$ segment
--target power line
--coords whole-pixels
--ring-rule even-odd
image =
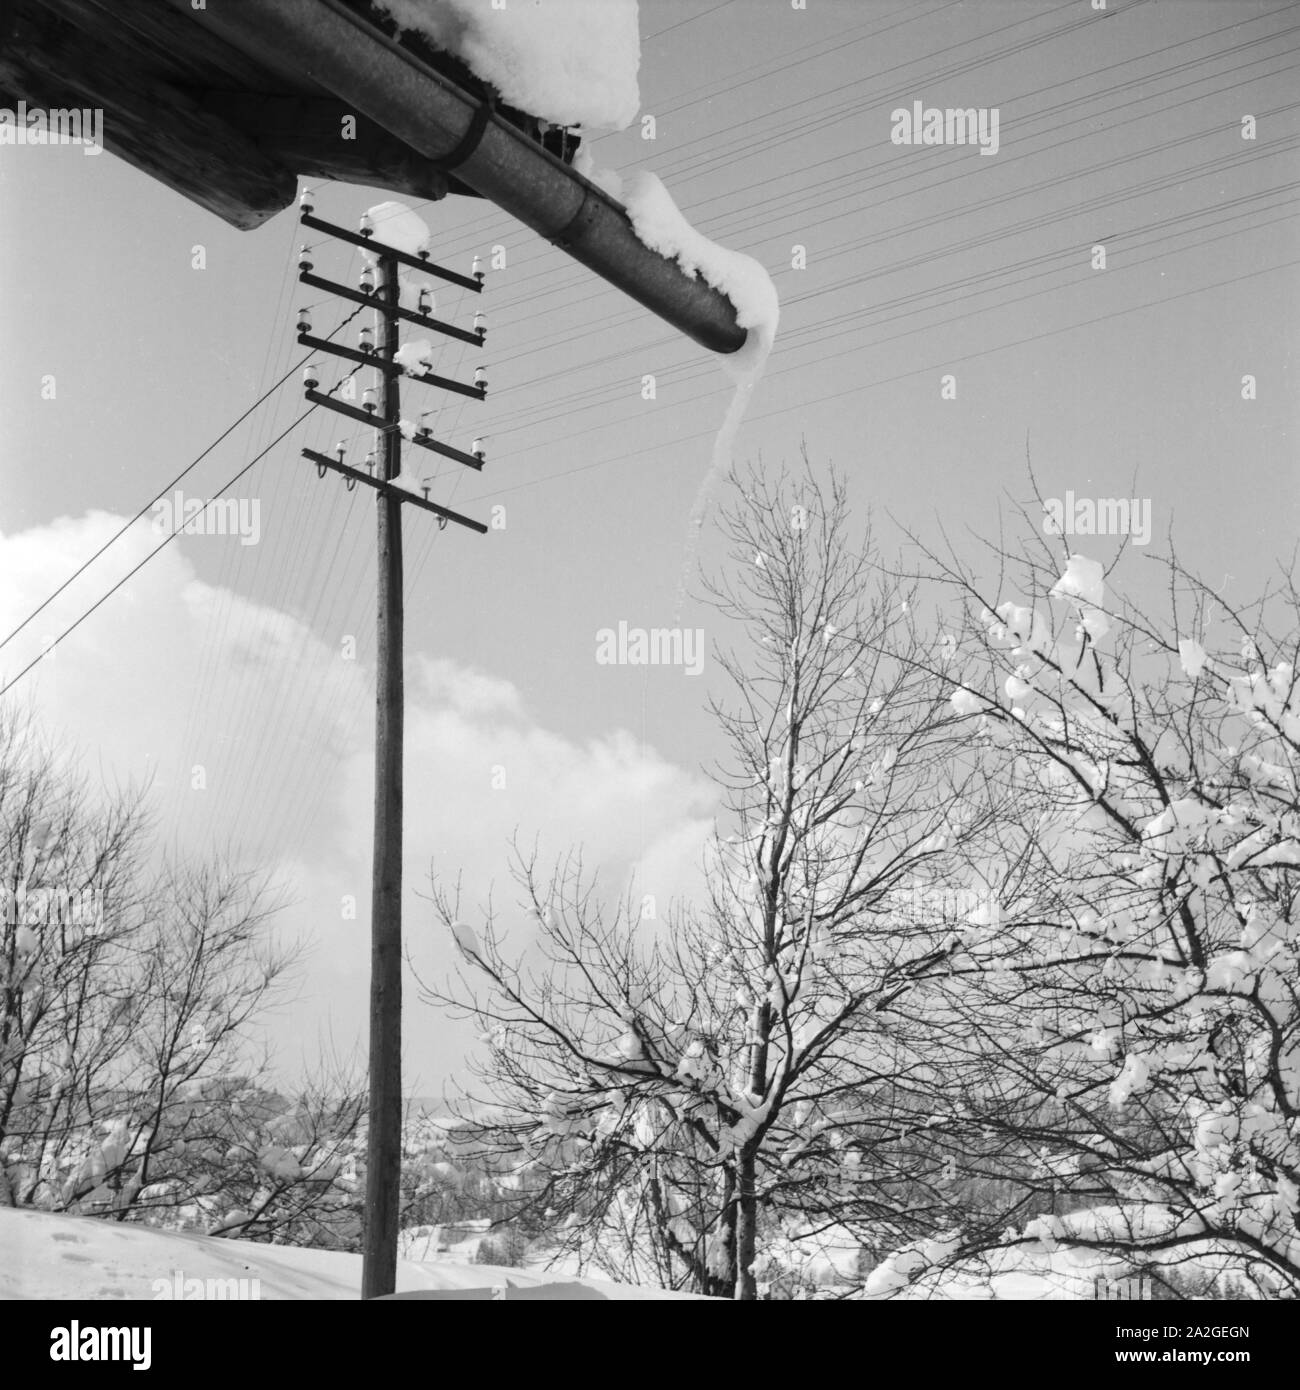
[[[1225,280],[1215,282],[1141,304],[1130,306],[1023,338],[962,354],[873,381],[858,383],[849,388],[756,414],[751,418],[754,422],[779,416],[922,374],[937,371],[956,362],[990,355],[1097,324],[1119,316],[1165,305],[1198,294],[1232,285],[1262,275],[1300,265],[1300,257],[1275,265],[1262,267]],[[690,440],[713,437],[714,430],[703,430],[563,471],[540,478],[535,478],[492,493],[482,494],[479,500],[508,495],[596,468],[623,461],[662,448],[676,448]],[[717,394],[716,390],[692,399],[703,399],[708,395]],[[576,437],[570,433],[565,439]]]
[[[283,260],[274,316],[267,331],[267,347],[264,355],[263,380],[268,374],[272,361],[291,360],[293,346],[283,338],[280,331],[284,322],[284,304],[289,291],[293,249],[300,232],[299,224],[289,219],[287,230],[289,234]],[[191,730],[197,725],[201,691],[206,688],[217,648],[209,629],[207,642],[201,654],[199,669],[192,683],[189,703],[182,731],[182,742],[188,741]],[[283,402],[282,398],[258,421],[258,429],[252,433],[248,443],[249,449],[255,449],[274,432]],[[221,555],[217,584],[221,587],[230,587],[236,562],[232,558],[233,547],[227,547]],[[229,627],[231,606],[228,602],[221,616],[222,636]],[[273,477],[272,484],[273,489],[277,480]]]
[[[43,660],[53,650],[144,566],[182,533],[182,527],[171,531],[166,538],[127,573],[115,583],[35,658],[0,689],[0,698],[4,695]],[[217,493],[215,497],[220,497],[225,491],[241,478],[315,409],[314,404],[239,471],[229,479]]]
[[[724,156],[714,148],[718,137],[730,130],[744,129],[751,133],[750,137],[740,142],[737,150],[755,149],[770,150],[776,144],[785,143],[806,133],[808,127],[802,119],[789,121],[784,128],[792,132],[777,142],[766,135],[752,135],[756,120],[748,119],[684,142],[676,147],[674,153],[680,154],[696,145],[709,145],[705,163]],[[1076,29],[1095,22],[1095,16],[1090,16],[1033,38],[1021,40],[961,64],[926,74],[922,81],[931,83],[959,75],[976,67],[983,66],[1016,54],[1026,48],[1064,36]],[[795,100],[765,113],[758,119],[764,121],[813,102],[822,100],[840,91],[861,88],[863,83],[875,77],[893,76],[897,71],[928,62],[939,55],[957,50],[968,50],[971,44],[967,41],[948,45],[890,69],[855,78],[851,81],[808,97]],[[1077,0],[1065,0],[1050,10],[999,27],[979,36],[981,41],[1075,6]],[[924,14],[913,14],[894,25],[889,25],[862,37],[867,38],[891,28],[896,28],[919,19],[929,18],[945,9],[961,4],[965,0],[948,0],[948,3]],[[664,165],[663,173],[685,178],[695,175],[689,164],[684,170],[673,164]],[[863,103],[855,102],[831,115],[828,119],[838,119],[860,108]],[[1151,0],[1130,0],[1130,10]],[[733,162],[737,155],[730,150],[725,153],[726,162]],[[632,161],[630,168],[643,163],[651,156],[647,155],[641,159]],[[475,224],[475,228],[493,225],[493,219],[487,219],[483,224]],[[782,64],[779,70],[785,73],[791,67],[799,64]],[[842,46],[837,42],[834,52],[840,51]],[[480,232],[471,239],[483,239]],[[671,108],[666,114],[681,108]],[[737,84],[744,86],[749,82]],[[508,225],[514,227],[512,220]]]
[[[1093,103],[1103,97],[1136,87],[1144,88],[1152,82],[1184,72],[1191,68],[1269,43],[1296,31],[1294,27],[1240,43],[1228,49],[1185,60],[1154,72],[1144,72],[1135,77],[1106,88],[1087,93],[1063,104],[1058,101],[1053,104],[1053,111]],[[1099,113],[1079,117],[1045,127],[1038,134],[1049,134],[1084,121],[1093,122],[1134,105],[1168,96],[1173,92],[1186,89],[1270,59],[1277,55],[1269,54],[1264,58],[1217,73],[1206,74],[1157,93],[1144,93],[1132,101],[1110,104]],[[1199,35],[1154,49],[1147,54],[1106,65],[1071,80],[1078,81],[1149,59],[1155,56],[1202,42],[1226,30],[1239,30],[1244,24],[1234,23]],[[516,293],[539,278],[548,278],[553,288],[532,294],[531,299],[545,298],[558,293],[566,293],[584,280],[582,274],[559,279],[545,270],[534,274],[511,278],[510,287]],[[946,166],[952,161],[947,161],[937,170],[936,177],[914,190],[903,191],[882,200],[877,198],[872,204],[873,210],[890,203],[972,175],[972,170],[952,174]],[[1096,134],[1093,129],[1079,136],[1070,137],[1000,162],[1000,167],[1058,149],[1064,145]],[[862,194],[896,183],[913,181],[921,171],[907,170],[875,181],[862,188]],[[758,184],[747,184],[691,208],[692,218],[697,217],[699,206],[741,196],[748,189],[762,186]],[[711,231],[730,238],[755,229],[751,220],[736,227],[710,227]],[[1205,99],[1236,87],[1243,83],[1230,83],[1176,104],[1181,105]],[[800,190],[797,198],[804,200],[825,184],[832,183],[843,189],[843,181],[832,178]],[[511,320],[512,327],[538,317],[549,318],[554,310],[540,309]],[[819,261],[824,261],[827,255],[839,254],[867,243],[847,242],[819,254]],[[1007,99],[1018,102],[1043,92],[1055,92],[1055,87],[1040,87]],[[818,225],[856,215],[859,210],[856,204],[845,212],[822,218]],[[568,302],[570,307],[598,299],[605,292],[599,288],[589,294]],[[599,321],[603,324],[628,322],[635,318],[633,314],[617,313]],[[765,203],[763,229],[770,234],[774,234],[770,222],[770,205]],[[1293,4],[1243,22],[1250,24],[1287,9],[1295,9]],[[856,151],[833,157],[831,163],[858,157]],[[521,351],[497,360],[504,362],[525,354]],[[873,171],[869,170],[858,178],[871,178]],[[533,344],[523,343],[522,348],[531,352]],[[1269,77],[1280,75],[1275,72],[1263,75]],[[1167,105],[1162,111],[1176,109]],[[1006,198],[1023,195],[1010,193]],[[955,211],[945,215],[955,217]]]
[[[877,29],[870,29],[870,23],[852,27],[838,34],[818,52],[802,58],[795,57],[825,42],[820,40],[784,52],[781,62],[769,68],[758,62],[740,71],[748,72],[763,68],[756,76],[720,89],[706,83],[688,90],[705,92],[702,96],[663,109],[662,115],[672,115],[689,107],[752,84],[776,73],[786,80],[793,69],[825,56],[842,53],[844,49],[865,41],[889,30],[929,18],[943,11],[965,4],[967,0],[947,0],[932,10],[920,13],[914,9],[914,0],[909,2],[893,14],[909,11],[906,18]],[[505,224],[508,228],[516,225],[514,220],[495,208],[491,214],[458,229],[458,233],[470,236],[469,245],[489,234],[487,229]],[[700,17],[694,16],[647,37],[647,41]],[[414,205],[415,211],[432,204],[433,199]],[[863,29],[871,30],[855,39],[847,37]],[[741,123],[725,127],[723,131],[738,128]],[[603,136],[589,137],[594,140]]]
[[[1205,54],[1165,69],[1160,74],[1143,73],[1130,80],[1112,87],[1110,91],[1122,90],[1136,85],[1148,83],[1158,77],[1169,76],[1209,62],[1216,62],[1227,55],[1221,51],[1216,53]],[[1162,48],[1154,50],[1152,54],[1141,55],[1137,58],[1127,59],[1120,63],[1113,64],[1097,71],[1107,71],[1113,68],[1122,67],[1135,62],[1148,62],[1155,53],[1161,53],[1191,44],[1203,43],[1215,33],[1223,32],[1221,29],[1216,29],[1173,44],[1166,45]],[[1169,179],[1151,179],[1142,181],[1123,190],[1117,195],[1111,195],[1110,202],[1123,201],[1149,193],[1169,186]],[[1274,32],[1261,38],[1237,45],[1232,49],[1228,50],[1229,53],[1257,46],[1262,43],[1275,43],[1280,36]],[[610,387],[589,388],[585,391],[561,399],[561,404],[570,402],[582,396],[588,396],[609,389],[618,389],[612,383]],[[1102,93],[1092,92],[1076,98],[1069,104],[1076,105],[1095,103]],[[632,352],[639,352],[654,348],[664,342],[676,341],[672,339],[657,340],[654,343],[627,350],[619,356],[625,356]],[[1206,74],[1181,85],[1185,87],[1198,85],[1207,81],[1212,81],[1214,77],[1220,74]],[[861,247],[864,243],[860,241],[846,243],[842,248],[836,248],[835,254],[842,254]],[[1293,9],[1293,6],[1282,6],[1262,16],[1255,16],[1244,22],[1252,23],[1259,19],[1264,19],[1274,14],[1278,14],[1287,9]],[[837,285],[824,290],[816,291],[811,295],[803,296],[799,298],[812,298],[819,294],[823,294],[836,292],[843,287]],[[957,210],[950,210],[943,220],[957,220]],[[1000,200],[985,200],[983,206],[995,205],[999,201],[1010,201],[1008,196]],[[1007,228],[1003,235],[1014,235],[1024,227]],[[499,434],[503,422],[499,421],[493,421],[492,426]],[[1223,27],[1231,29],[1239,28],[1239,22]],[[1214,170],[1217,166],[1214,161],[1210,161],[1210,171]],[[903,265],[891,269],[906,270],[909,266]],[[1058,142],[1048,148],[1057,148],[1062,142]],[[520,282],[514,281],[511,288],[516,288]],[[542,384],[545,378],[538,378],[537,384]],[[1041,149],[1032,153],[1037,154],[1047,152]],[[800,302],[796,300],[787,300],[787,304]],[[524,277],[525,280],[538,278],[536,276]],[[783,341],[788,342],[788,336],[783,334]],[[1039,87],[1036,91],[1043,91],[1050,89]],[[1044,225],[1041,218],[1035,225]],[[622,320],[624,316],[614,316],[618,320]],[[943,177],[947,177],[947,171],[943,170]],[[1163,92],[1157,95],[1165,96],[1168,92]],[[1138,98],[1139,102],[1150,98]],[[1134,105],[1133,101],[1122,105]],[[506,425],[506,432],[509,432],[510,426]],[[930,292],[920,297],[928,297]],[[1089,117],[1085,119],[1096,119],[1096,117]],[[737,196],[733,193],[725,196]],[[1010,196],[1022,196],[1017,193]],[[1198,97],[1192,99],[1199,100],[1203,98]],[[1284,33],[1293,32],[1287,29]],[[1277,74],[1267,74],[1272,77]],[[1001,272],[994,272],[995,276]],[[515,357],[521,355],[516,352]],[[609,360],[607,356],[604,360]],[[1064,124],[1073,124],[1068,122]]]
[[[267,400],[296,370],[310,360],[310,355],[301,360],[270,387],[188,465],[106,541],[0,642],[0,650],[26,627],[157,503]]]
[[[656,32],[647,36],[642,42],[652,42],[675,30],[704,18],[732,4],[736,0],[721,0],[721,3],[714,5],[709,9],[675,22]]]
[[[942,258],[1017,237],[1024,232],[1038,230],[1077,215],[1077,209],[1070,208],[1058,213],[1046,214],[1030,222],[1021,222],[993,230],[974,240],[968,237],[959,243],[876,268],[848,280],[840,279],[830,286],[785,300],[785,306],[814,300],[828,294],[840,294],[846,286],[931,265]],[[1122,204],[1131,199],[1219,172],[1224,164],[1224,156],[1156,179],[1144,180],[1116,191],[1091,205],[1094,209]],[[959,280],[944,286],[929,285],[924,289],[843,314],[837,319],[819,321],[815,329],[822,341],[827,325],[848,319],[859,319],[882,310],[922,301],[947,288],[961,288],[967,281]],[[1112,241],[1154,230],[1173,223],[1208,215],[1219,209],[1198,207],[1189,212],[1125,232],[1108,235],[1107,240]],[[526,418],[534,425],[557,417],[553,415],[540,417],[528,407],[491,422],[497,434],[509,433],[523,427],[509,422]],[[590,399],[604,392],[625,389],[620,381],[583,389],[548,401],[552,405],[567,407],[585,398]],[[1232,167],[1259,158],[1274,157],[1295,150],[1297,142],[1293,140],[1246,155],[1229,157]],[[999,267],[976,276],[975,280],[996,278],[1015,273],[1044,259],[1040,257],[1018,258],[1015,266]],[[677,340],[670,336],[614,355],[620,357],[652,350],[655,346],[671,344]],[[914,224],[904,224],[903,232],[955,218],[960,210]],[[898,228],[844,248],[856,249],[893,238]],[[1248,203],[1275,192],[1285,191],[1289,184],[1279,189],[1269,189],[1236,199],[1236,203]],[[782,345],[787,348],[793,339],[809,329],[782,334]],[[1072,245],[1046,254],[1061,255],[1077,251]],[[1001,200],[994,199],[970,205],[966,212]],[[1167,143],[1173,145],[1201,137],[1195,135]],[[610,362],[612,358],[607,354],[598,362]],[[541,378],[527,384],[543,384],[546,379]],[[1066,175],[1052,182],[1059,182],[1072,176]],[[596,361],[579,366],[595,366]],[[581,368],[566,368],[567,373]]]
[[[258,408],[292,373],[293,368],[272,386],[183,470],[105,542],[0,642],[0,650],[5,646],[63,592],[138,521],[169,491],[184,478]]]
[[[1185,60],[1156,71],[1140,73],[1135,77],[1083,95],[1062,103],[1055,87],[1049,85],[1010,95],[1004,101],[1019,103],[1046,92],[1055,96],[1048,109],[1055,113],[1077,106],[1086,105],[1105,97],[1136,87],[1143,88],[1156,81],[1185,71],[1190,68],[1216,61],[1276,40],[1296,32],[1300,26],[1294,26],[1289,29],[1275,31],[1251,40],[1246,40],[1229,48]],[[1227,30],[1235,30],[1286,10],[1296,8],[1293,3],[1244,22],[1235,22],[1193,37],[1154,49],[1147,53],[1108,64],[1071,79],[1071,81],[1080,81],[1140,62],[1145,62],[1157,55],[1199,43]],[[1049,134],[1084,121],[1095,121],[1112,115],[1128,106],[1159,98],[1226,74],[1216,73],[1206,75],[1175,86],[1164,92],[1147,93],[1132,102],[1114,103],[1091,115],[1082,116],[1040,129],[1039,135]],[[738,197],[751,190],[766,190],[770,181],[766,176],[690,206],[692,218],[698,217],[700,210],[714,203]],[[946,165],[955,162],[959,154],[952,151],[944,151],[949,157],[938,170],[934,179],[920,186],[915,192],[923,192],[955,180],[972,176],[972,170],[950,175]],[[790,197],[803,201],[824,187],[844,188],[844,180],[835,175],[805,187]],[[863,194],[901,182],[907,182],[925,170],[905,170],[900,173],[872,183],[861,189]],[[1002,169],[1012,163],[1060,148],[1070,140],[1059,142],[998,162]],[[753,224],[745,223],[734,228],[723,225],[710,225],[710,231],[718,235],[734,236],[754,229]],[[583,275],[578,273],[553,284],[553,288],[542,295],[562,292],[572,286],[583,282]],[[858,179],[870,179],[878,170],[888,172],[888,162],[877,161],[857,175]],[[847,160],[860,160],[861,151],[853,150],[818,163],[840,163]],[[546,276],[545,270],[536,274],[512,279],[511,288],[516,290],[536,279]],[[743,158],[745,150],[759,151],[768,148],[761,138],[744,144],[736,158]],[[895,200],[899,197],[913,196],[913,190],[873,203],[873,208]],[[770,203],[765,203],[763,228],[770,233],[771,229],[768,219],[771,209]],[[516,324],[550,312],[543,310],[512,322]],[[836,220],[840,217],[853,215],[857,208],[824,220]],[[676,173],[670,164],[662,170],[668,176]],[[747,207],[735,210],[739,215],[747,215],[751,210]],[[1218,87],[1214,92],[1203,94],[1207,97],[1227,89]],[[739,125],[724,127],[722,132],[739,128]],[[1256,62],[1266,61],[1276,55],[1270,54]],[[685,181],[694,176],[687,172],[682,175]],[[1086,136],[1073,138],[1086,138],[1096,131],[1088,131]],[[1175,107],[1161,107],[1162,113]],[[804,168],[814,168],[820,165],[809,165]],[[644,162],[638,159],[633,165]]]

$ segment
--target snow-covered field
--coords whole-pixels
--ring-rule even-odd
[[[24,1209],[0,1208],[0,1298],[11,1300],[91,1300],[172,1298],[185,1281],[246,1281],[243,1291],[265,1300],[349,1300],[359,1298],[362,1262],[359,1255],[205,1237],[89,1218],[57,1215]],[[538,1270],[524,1270],[438,1259],[425,1261],[400,1260],[397,1273],[397,1291],[473,1289],[579,1283],[608,1300],[672,1299],[692,1296]]]

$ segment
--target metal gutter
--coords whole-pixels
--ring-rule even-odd
[[[496,114],[485,103],[427,65],[338,0],[257,0],[256,4],[217,4],[194,11],[187,0],[170,0],[174,7],[254,58],[250,41],[282,62],[291,54],[295,69],[447,171],[700,344],[719,353],[733,353],[743,345],[747,332],[736,323],[736,309],[724,295],[639,242],[623,206]]]

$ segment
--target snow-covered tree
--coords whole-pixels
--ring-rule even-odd
[[[932,662],[929,673],[963,720],[985,769],[1012,789],[1018,815],[985,867],[1006,878],[989,922],[963,934],[944,1003],[965,1025],[954,1032],[951,1074],[985,1075],[966,1097],[974,1129],[994,1140],[999,1161],[983,1171],[1040,1202],[1040,1214],[994,1239],[968,1240],[944,1254],[967,1261],[976,1248],[1093,1252],[1167,1274],[1181,1264],[1225,1272],[1263,1296],[1300,1293],[1300,903],[1300,691],[1295,668],[1300,636],[1300,594],[1289,577],[1249,608],[1232,608],[1173,561],[1165,562],[1162,615],[1113,594],[1101,561],[1040,539],[1019,557],[1001,556],[996,591],[952,557],[930,556],[932,577],[952,586],[967,616],[956,628],[957,650],[977,658],[959,681]],[[888,1261],[869,1289],[886,1293],[935,1272],[913,1257],[902,1271]]]
[[[295,952],[272,944],[267,928],[273,905],[258,878],[217,864],[153,866],[145,796],[130,791],[98,796],[44,748],[29,722],[9,714],[0,719],[0,859],[4,896],[0,921],[0,1202],[219,1232],[270,1236],[334,1220],[351,1199],[336,1162],[359,1122],[360,1104],[342,1085],[308,1082],[291,1103],[275,1095],[264,1060],[251,1045],[251,1026],[288,983]]]
[[[546,876],[533,859],[516,855],[515,876],[529,928],[522,936],[490,903],[477,930],[461,920],[458,896],[435,886],[435,905],[465,960],[460,984],[426,990],[430,998],[468,1009],[488,1046],[471,1128],[514,1159],[526,1201],[554,1221],[561,1245],[614,1272],[746,1299],[785,1273],[787,1252],[832,1227],[870,1253],[919,1237],[948,1243],[964,1197],[933,1134],[963,1122],[953,1107],[936,1114],[942,1067],[924,1021],[927,992],[946,976],[959,941],[935,902],[954,899],[999,821],[999,792],[967,752],[967,724],[932,680],[923,653],[962,675],[952,644],[917,627],[908,589],[882,577],[869,545],[854,545],[843,484],[804,477],[772,482],[753,472],[719,522],[732,552],[724,579],[707,589],[736,645],[718,654],[730,686],[713,707],[729,753],[717,771],[719,828],[705,855],[710,900],[674,911],[664,925],[640,920],[633,897],[605,904],[575,855]],[[980,900],[961,907],[978,918]]]

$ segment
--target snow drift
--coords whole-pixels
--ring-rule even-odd
[[[30,1300],[152,1299],[173,1297],[178,1270],[185,1279],[230,1283],[239,1279],[262,1300],[352,1300],[360,1297],[361,1255],[170,1232],[139,1225],[0,1207],[0,1298]],[[487,1265],[398,1260],[397,1291],[473,1289],[504,1286],[527,1287],[578,1283],[608,1300],[675,1299],[695,1296],[592,1279],[575,1280],[574,1275]]]

